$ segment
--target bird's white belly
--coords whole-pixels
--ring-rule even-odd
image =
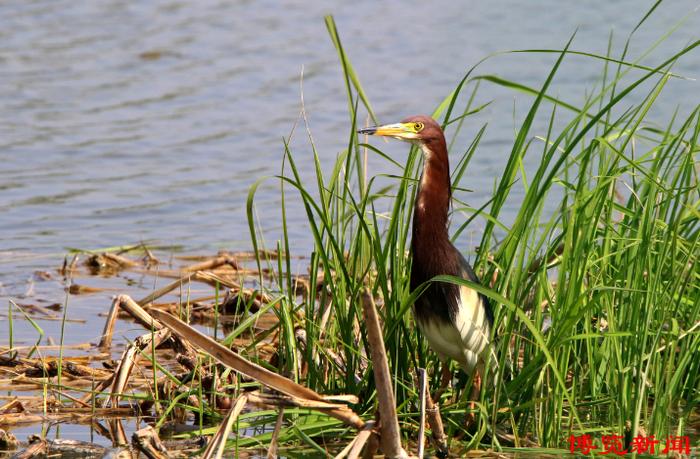
[[[459,309],[454,323],[437,320],[418,321],[419,325],[430,346],[438,355],[441,359],[450,358],[456,360],[462,369],[468,374],[472,374],[479,361],[489,344],[490,334],[490,325],[486,317],[486,312],[478,294],[474,291],[462,286],[460,290]]]

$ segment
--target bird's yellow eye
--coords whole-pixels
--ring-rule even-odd
[[[414,123],[414,130],[415,132],[419,132],[424,128],[424,124],[421,122],[418,122]]]

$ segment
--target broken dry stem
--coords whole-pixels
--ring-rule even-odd
[[[426,413],[427,420],[432,432],[432,438],[437,450],[444,455],[448,454],[447,438],[444,431],[443,423],[440,412],[439,405],[432,400],[427,383],[426,383],[424,397],[425,397]]]
[[[363,448],[374,431],[375,425],[375,421],[368,421],[363,429],[360,430],[355,437],[334,459],[342,459],[346,457],[349,459],[357,459],[362,451]]]
[[[322,396],[310,389],[294,382],[289,379],[272,372],[240,356],[171,315],[160,311],[153,311],[153,315],[182,338],[231,368],[267,386],[292,397],[320,402],[325,402]],[[347,407],[322,410],[329,415],[336,418],[353,427],[360,429],[364,424],[361,418]]]
[[[158,434],[152,426],[146,426],[146,427],[135,432],[132,436],[132,444],[149,459],[168,459],[170,455],[158,436]]]
[[[248,401],[248,394],[243,394],[237,398],[235,403],[224,419],[216,433],[210,441],[201,459],[209,459],[213,457],[217,459],[221,458],[225,449],[226,441],[234,423],[244,408]],[[216,452],[214,457],[215,450]]]
[[[278,414],[273,431],[267,453],[267,459],[276,459],[278,456],[277,452],[278,448],[278,440],[281,429],[283,425],[284,417],[284,408],[279,408]]]
[[[106,348],[111,345],[113,331],[117,316],[120,309],[127,313],[148,330],[160,330],[163,326],[156,321],[138,304],[128,295],[118,295],[113,301],[105,325],[99,347]]]
[[[197,271],[210,270],[214,269],[223,265],[228,265],[235,270],[239,270],[239,266],[235,258],[229,255],[216,256],[217,257],[187,266],[181,268],[181,271],[186,272],[193,272]]]
[[[365,288],[362,292],[361,298],[371,357],[373,365],[375,382],[379,407],[381,440],[382,450],[387,457],[394,458],[403,458],[408,456],[401,444],[400,432],[396,410],[396,405],[392,387],[392,380],[384,344],[382,330],[373,300],[369,290]]]
[[[131,373],[134,367],[141,358],[141,353],[145,350],[152,347],[157,347],[166,339],[170,336],[170,329],[164,328],[155,332],[145,334],[137,338],[124,352],[117,370],[115,373],[116,377],[112,385],[110,398],[105,400],[104,406],[107,407],[110,402],[112,407],[117,407],[120,397],[124,392],[128,382]]]

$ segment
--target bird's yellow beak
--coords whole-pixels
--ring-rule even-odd
[[[359,129],[357,132],[360,134],[392,137],[401,140],[406,140],[410,141],[418,138],[415,128],[415,123],[397,123],[393,124],[390,124]]]

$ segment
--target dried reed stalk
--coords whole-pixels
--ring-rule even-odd
[[[243,394],[238,397],[235,403],[229,411],[219,428],[207,446],[201,459],[210,459],[214,457],[217,459],[221,458],[225,449],[226,441],[234,423],[248,401],[248,394]],[[213,455],[216,450],[216,456]]]
[[[12,456],[13,459],[27,459],[39,457],[43,457],[48,456],[48,444],[46,440],[40,439],[33,442],[25,449],[17,453]]]
[[[167,326],[184,340],[199,348],[216,359],[223,364],[267,386],[291,397],[324,403],[326,403],[321,395],[282,376],[272,372],[246,359],[230,350],[171,315],[160,311],[152,311],[153,316]],[[334,417],[353,427],[360,429],[364,426],[364,422],[359,416],[346,406],[330,408],[321,410],[330,416]]]
[[[283,407],[279,409],[277,418],[268,449],[266,457],[269,459],[276,459],[278,456],[277,452],[278,450],[278,438],[283,424],[284,418],[284,409]]]
[[[135,432],[132,436],[132,443],[139,451],[144,453],[149,459],[168,459],[170,455],[158,436],[156,430],[151,426],[146,426],[146,427]]]
[[[165,327],[155,332],[144,334],[137,338],[123,353],[118,367],[115,373],[116,376],[113,381],[110,398],[105,400],[104,407],[108,407],[111,403],[111,407],[117,407],[121,395],[126,387],[130,375],[136,363],[140,360],[141,352],[150,347],[157,347],[166,339],[170,337],[170,330]]]
[[[184,272],[191,272],[209,270],[219,267],[223,265],[228,265],[235,270],[239,270],[239,265],[233,256],[229,255],[221,255],[216,257],[197,263],[183,267],[180,270]]]
[[[255,391],[248,394],[248,400],[252,403],[267,407],[295,407],[319,410],[324,410],[341,409],[347,406],[344,404],[336,404],[320,401],[312,400],[284,395],[259,393],[259,391]]]
[[[156,321],[138,304],[128,295],[119,295],[114,298],[107,318],[100,342],[98,346],[103,349],[110,347],[112,339],[114,326],[120,308],[130,314],[133,318],[147,329],[161,330],[162,325]]]
[[[176,289],[184,285],[189,283],[191,278],[191,274],[187,274],[159,289],[155,291],[143,298],[137,301],[138,305],[144,306],[158,299]]]
[[[384,344],[381,327],[373,299],[369,290],[365,288],[361,295],[361,299],[371,357],[374,369],[374,376],[379,407],[380,421],[381,444],[382,450],[387,457],[394,458],[408,458],[408,455],[401,445],[400,431],[396,411],[396,405],[392,387],[392,380]]]
[[[367,441],[370,437],[374,429],[375,425],[375,421],[368,421],[363,429],[359,431],[357,435],[334,459],[342,459],[346,457],[349,459],[357,459]]]
[[[425,396],[427,420],[432,432],[432,438],[440,457],[447,457],[448,453],[447,438],[445,434],[438,404],[434,403],[430,395],[429,389],[426,383]]]
[[[114,265],[118,266],[122,268],[126,268],[135,267],[140,264],[126,257],[121,256],[113,253],[103,253],[97,256],[102,258],[106,261]]]

